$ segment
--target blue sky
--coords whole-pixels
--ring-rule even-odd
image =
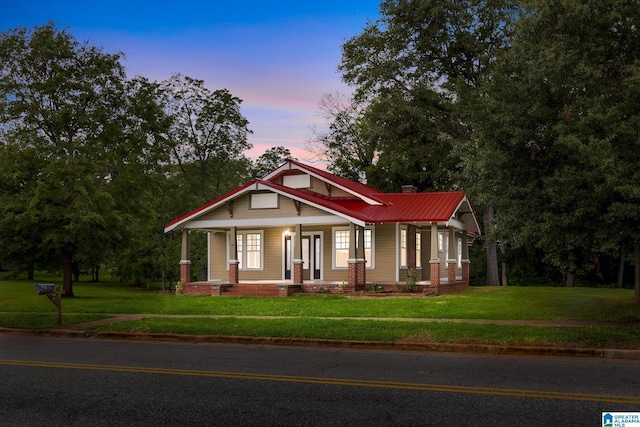
[[[350,37],[360,34],[367,21],[377,20],[379,0],[267,1],[220,0],[202,1],[92,1],[62,0],[40,1],[20,0],[3,5],[0,14],[0,32],[19,26],[31,27],[53,21],[61,28],[66,28],[80,40],[88,40],[110,52],[122,51],[125,55],[124,63],[129,76],[140,75],[159,81],[177,72],[203,80],[211,90],[226,88],[243,100],[242,111],[247,118],[254,133],[249,138],[255,148],[245,154],[255,157],[271,146],[282,145],[290,149],[295,156],[302,159],[311,157],[303,151],[311,124],[321,127],[326,123],[317,114],[317,105],[323,93],[350,92],[350,88],[343,84],[336,70],[341,56],[340,46]]]

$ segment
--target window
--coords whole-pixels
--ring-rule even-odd
[[[403,227],[403,228],[400,229],[400,263],[401,267],[406,267],[407,265],[407,229]]]
[[[461,268],[462,266],[462,238],[458,238],[457,241],[457,264],[458,268]]]
[[[334,230],[334,268],[345,268],[349,265],[347,263],[349,256],[349,230]]]
[[[364,251],[366,262],[366,267],[372,267],[373,257],[372,247],[373,235],[372,230],[365,228],[364,231]]]
[[[416,266],[417,268],[421,268],[421,234],[420,230],[417,230],[416,235]]]
[[[333,228],[333,268],[347,268],[348,264],[349,254],[350,232],[348,227]],[[373,268],[374,264],[374,234],[372,228],[364,228],[364,256],[366,260],[366,268]],[[356,231],[356,243],[358,240],[359,234],[359,228]]]
[[[246,261],[246,269],[257,269],[261,268],[261,235],[257,233],[246,233],[246,251],[245,255]]]
[[[262,269],[263,259],[263,233],[256,231],[248,231],[244,232],[236,232],[236,240],[237,258],[239,262],[238,267],[241,270],[258,270]]]

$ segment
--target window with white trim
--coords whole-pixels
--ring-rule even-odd
[[[422,267],[421,262],[421,231],[417,229],[416,234],[416,265],[417,269]]]
[[[240,231],[236,233],[236,240],[237,258],[239,262],[238,267],[241,270],[261,270],[263,265],[263,231]]]
[[[438,249],[440,253],[444,253],[446,256],[448,249],[448,231],[439,231],[438,234]]]
[[[400,232],[400,266],[402,267],[406,267],[407,265],[407,231],[406,227],[401,227]]]
[[[348,268],[350,233],[349,227],[335,227],[333,230],[333,268]],[[365,227],[364,232],[364,256],[366,260],[366,267],[371,269],[374,265],[374,234],[372,228]],[[358,241],[359,229],[356,229],[356,242]]]
[[[366,267],[370,268],[373,264],[373,253],[372,249],[373,245],[373,231],[369,228],[364,228],[364,253],[366,261]],[[359,232],[359,230],[356,231]]]
[[[339,229],[335,229],[333,241],[334,245],[334,268],[347,268],[348,264],[349,254],[349,230]]]
[[[462,238],[457,238],[457,264],[458,268],[461,268],[462,266]]]

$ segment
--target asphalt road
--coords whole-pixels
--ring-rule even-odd
[[[640,362],[590,359],[519,357],[249,346],[31,337],[0,335],[0,426],[378,426],[601,426],[602,411],[640,412]]]

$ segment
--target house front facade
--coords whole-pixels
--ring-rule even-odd
[[[476,216],[466,195],[461,192],[439,192],[419,193],[407,186],[402,193],[383,193],[365,185],[345,179],[297,161],[288,160],[283,165],[263,178],[250,182],[165,226],[165,232],[182,232],[181,278],[183,293],[220,295],[229,294],[254,294],[286,296],[298,292],[346,292],[369,289],[373,284],[397,290],[397,285],[406,282],[408,276],[415,277],[420,291],[437,294],[462,290],[469,286],[468,236],[480,233]],[[191,232],[205,232],[208,236],[208,280],[204,283],[191,281],[189,238]]]

